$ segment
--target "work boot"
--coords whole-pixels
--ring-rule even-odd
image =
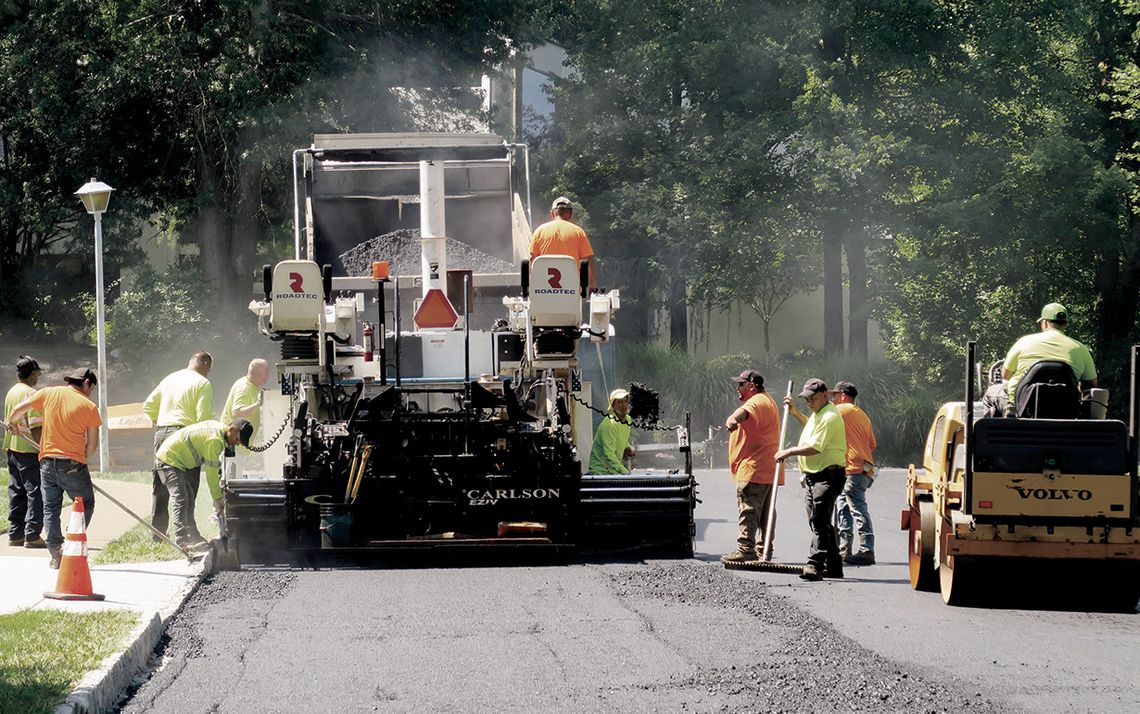
[[[871,565],[875,565],[875,556],[873,551],[867,550],[863,550],[856,554],[847,556],[843,558],[843,562],[848,564],[860,566]]]
[[[755,551],[748,551],[738,548],[737,550],[721,557],[721,563],[746,563],[755,562],[759,559]]]
[[[62,554],[62,550],[59,548],[51,548],[49,545],[49,553],[50,557],[49,568],[55,570],[59,570]]]
[[[755,549],[756,556],[758,560],[764,560],[764,552],[765,546],[762,544],[758,544]],[[774,557],[774,545],[770,557]]]
[[[15,537],[9,539],[9,546],[14,547],[22,547],[25,543],[25,539],[22,537]]]
[[[813,564],[809,564],[804,566],[803,570],[799,577],[807,581],[819,581],[823,578],[820,573]]]
[[[844,576],[843,571],[841,567],[826,567],[820,571],[820,575],[824,578],[831,579],[842,579]]]
[[[23,545],[23,547],[30,549],[40,549],[47,548],[47,544],[42,538],[37,536],[37,537],[26,539]]]

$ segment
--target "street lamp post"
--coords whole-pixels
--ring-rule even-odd
[[[101,216],[106,211],[113,188],[93,178],[75,193],[81,200],[88,213],[94,216],[96,282],[96,306],[98,373],[98,402],[101,421],[99,443],[100,470],[105,472],[110,470],[109,448],[108,438],[106,341],[105,332],[103,254]]]

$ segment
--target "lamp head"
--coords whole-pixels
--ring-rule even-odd
[[[113,188],[93,178],[74,193],[79,196],[85,208],[89,214],[100,214],[106,211]]]

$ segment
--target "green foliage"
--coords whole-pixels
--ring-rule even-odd
[[[705,360],[678,349],[624,341],[618,348],[617,361],[618,384],[641,382],[660,393],[662,422],[669,425],[684,424],[684,411],[692,412],[692,430],[699,440],[709,427],[722,423],[736,394],[729,379],[749,367],[751,360],[747,354],[725,355]]]
[[[109,344],[122,351],[124,358],[130,361],[168,352],[172,345],[200,343],[206,340],[217,328],[210,316],[212,300],[209,290],[193,272],[173,266],[161,274],[149,268],[140,270],[131,287],[121,292],[118,298],[107,310],[107,339]]]
[[[67,695],[82,676],[94,669],[106,657],[119,650],[126,637],[138,621],[137,613],[127,610],[108,610],[80,613],[48,609],[37,609],[0,615],[0,708],[5,711],[33,714],[52,712]]]
[[[678,349],[625,342],[619,349],[617,357],[619,384],[642,382],[660,393],[663,423],[682,424],[685,410],[693,414],[693,439],[699,442],[706,437],[708,428],[720,426],[739,402],[732,378],[745,369],[756,369],[764,376],[766,389],[780,405],[789,380],[800,386],[810,377],[820,377],[830,385],[842,379],[855,383],[861,392],[856,402],[871,418],[878,443],[876,457],[881,465],[904,465],[914,461],[920,453],[932,418],[942,402],[961,398],[954,389],[938,391],[916,386],[908,370],[892,364],[842,357],[828,357],[812,352],[754,358],[746,354],[731,354],[702,360]],[[796,439],[798,428],[793,423],[788,440]]]

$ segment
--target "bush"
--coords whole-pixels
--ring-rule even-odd
[[[172,267],[160,274],[147,266],[141,270],[130,289],[123,290],[113,304],[107,307],[107,342],[114,345],[128,362],[134,362],[169,352],[172,346],[206,339],[213,327],[209,316],[213,302],[204,282],[195,272]]]
[[[846,356],[828,357],[807,350],[789,355],[770,355],[762,360],[741,352],[702,360],[678,349],[626,342],[617,350],[618,383],[643,382],[661,394],[662,421],[667,424],[683,424],[684,410],[693,414],[693,439],[703,440],[709,426],[719,426],[738,403],[731,378],[747,368],[757,369],[765,378],[765,386],[778,403],[782,403],[788,380],[793,380],[797,388],[809,377],[821,377],[831,386],[840,379],[853,382],[861,390],[857,403],[872,419],[878,444],[876,458],[879,465],[901,466],[918,459],[932,418],[941,402],[958,397],[955,392],[938,393],[927,387],[917,386],[909,373],[889,362],[874,362]],[[789,441],[794,440],[800,431],[794,421],[789,430]]]

